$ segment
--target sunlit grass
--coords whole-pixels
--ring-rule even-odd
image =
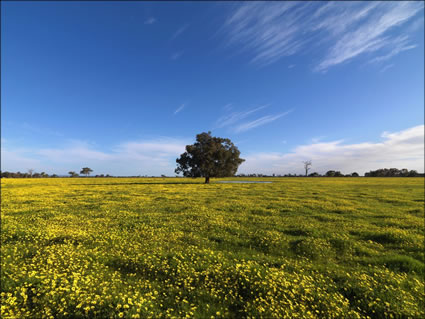
[[[190,317],[203,318],[240,317],[292,318],[424,318],[424,178],[275,178],[271,184],[217,184],[204,185],[201,179],[184,179],[64,178],[60,179],[2,179],[1,228],[2,249],[1,280],[1,318],[102,318],[106,317],[127,318]]]

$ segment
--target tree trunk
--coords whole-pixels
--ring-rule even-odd
[[[210,177],[205,177],[205,184],[208,184],[210,179]]]

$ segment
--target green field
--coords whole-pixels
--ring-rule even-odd
[[[1,226],[1,318],[158,318],[162,317],[229,318],[420,318],[424,318],[424,178],[270,178],[271,184],[219,184],[215,178],[206,186],[201,179],[93,178],[59,178],[55,179],[1,179]]]

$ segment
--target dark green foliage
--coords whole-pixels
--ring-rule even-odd
[[[307,176],[312,177],[318,177],[321,175],[319,173],[315,172],[312,173]]]
[[[71,176],[69,177],[78,177],[79,176],[75,171],[71,171],[67,173]]]
[[[81,169],[80,174],[83,174],[87,176],[92,172],[93,172],[93,170],[87,167],[83,168],[82,167],[82,171]]]
[[[326,176],[329,177],[341,177],[344,175],[339,171],[329,170],[331,171],[326,172]]]
[[[225,177],[234,176],[239,166],[244,160],[240,158],[240,152],[238,149],[229,139],[211,136],[211,132],[206,133],[197,134],[195,144],[186,146],[186,152],[184,153],[176,160],[177,164],[176,173],[182,173],[186,177],[205,177],[205,183],[209,183],[210,177]]]
[[[1,178],[46,178],[50,176],[44,172],[39,173],[32,171],[34,170],[29,170],[29,172],[27,173],[22,173],[19,171],[15,173],[16,172],[9,172],[7,171],[1,172]]]
[[[400,170],[396,168],[392,168],[388,169],[386,168],[382,168],[384,169],[380,169],[366,173],[365,174],[366,177],[416,177],[423,176],[423,174],[419,174],[416,170],[411,170],[405,169],[405,168]]]

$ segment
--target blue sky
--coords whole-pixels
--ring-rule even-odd
[[[424,170],[424,2],[393,2],[271,2],[201,2],[158,3],[142,2],[2,2],[1,72],[2,88],[1,102],[2,170],[23,171],[30,169],[60,174],[89,165],[95,174],[134,175],[174,175],[175,159],[198,133],[210,130],[213,135],[230,138],[239,148],[246,161],[239,169],[239,173],[303,173],[303,160],[313,160],[312,170],[323,173],[330,169],[359,173],[383,167],[394,167]]]

